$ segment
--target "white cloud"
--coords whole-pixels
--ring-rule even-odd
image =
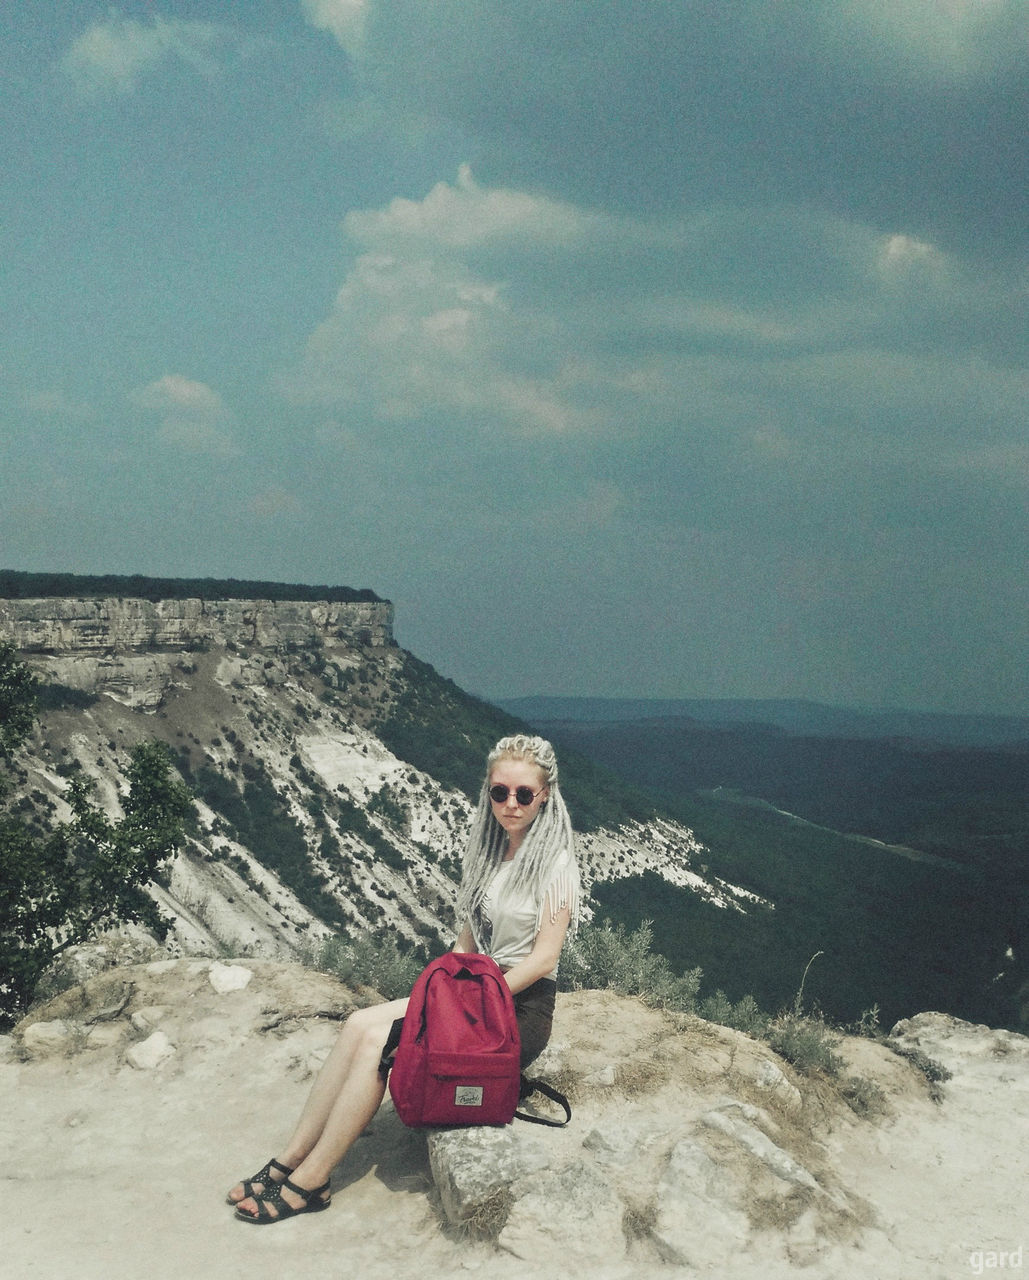
[[[937,275],[944,270],[944,255],[930,243],[901,233],[894,233],[885,236],[880,240],[877,265],[881,274],[888,278],[907,275],[913,271],[924,270]]]
[[[357,53],[361,46],[369,4],[369,0],[302,0],[302,9],[307,19],[314,27],[331,32],[346,51],[351,54]]]
[[[158,420],[158,438],[164,443],[188,452],[224,456],[237,456],[240,451],[227,429],[231,422],[231,416],[220,395],[207,385],[176,374],[168,374],[133,393],[129,399],[136,407],[154,415]]]
[[[91,95],[129,95],[136,89],[143,75],[168,62],[179,61],[198,74],[209,76],[218,70],[216,52],[229,36],[227,30],[220,25],[206,22],[156,17],[146,23],[112,12],[106,19],[96,22],[74,41],[62,60],[62,68],[81,92]]]
[[[587,415],[562,393],[560,369],[542,377],[519,372],[518,336],[531,321],[513,314],[503,300],[501,285],[475,278],[458,261],[422,258],[408,260],[368,253],[360,257],[338,295],[332,315],[312,334],[304,367],[291,385],[297,399],[332,405],[360,406],[380,420],[400,422],[439,410],[483,423],[501,421],[519,430],[565,431],[584,426]],[[541,331],[552,322],[538,317]]]
[[[1029,36],[1025,0],[821,0],[817,7],[822,23],[836,36],[841,51],[878,61],[893,62],[915,74],[939,74],[962,79],[986,75],[1022,62],[1029,51]]]
[[[188,379],[181,375],[168,374],[140,390],[135,398],[141,407],[160,412],[170,410],[211,419],[223,416],[225,412],[224,404],[219,394],[205,384]]]
[[[357,252],[330,314],[310,337],[305,359],[287,383],[290,397],[337,415],[348,433],[392,434],[415,422],[470,437],[506,432],[559,438],[573,434],[617,440],[707,440],[722,460],[777,466],[797,456],[831,472],[834,458],[871,464],[891,436],[904,443],[904,462],[930,472],[944,436],[948,450],[966,448],[980,416],[992,424],[1000,448],[1022,428],[1018,401],[1025,385],[973,345],[980,313],[1001,333],[1005,309],[1014,315],[1018,285],[975,273],[924,239],[797,210],[706,210],[689,218],[658,220],[596,213],[536,193],[479,186],[464,169],[455,184],[439,183],[424,197],[348,214],[344,227]]]
[[[357,243],[376,246],[386,239],[393,245],[431,244],[435,249],[462,249],[516,242],[530,242],[570,246],[587,235],[599,220],[569,204],[544,196],[504,188],[484,189],[475,182],[469,166],[462,165],[455,184],[438,183],[423,200],[395,199],[384,210],[351,212],[345,219],[345,231]]]
[[[422,201],[394,200],[385,209],[350,213],[343,224],[350,239],[362,250],[338,294],[333,312],[311,338],[305,365],[290,386],[297,398],[328,404],[362,404],[381,420],[402,421],[436,409],[483,421],[497,417],[519,430],[546,432],[576,430],[588,424],[592,415],[568,394],[570,355],[552,317],[530,307],[514,307],[506,297],[505,279],[469,265],[470,258],[520,258],[518,254],[581,244],[592,219],[568,205],[516,191],[480,188],[463,167],[455,184],[438,183]],[[546,358],[543,372],[525,368],[524,348],[536,344],[545,348],[552,340],[558,363]]]

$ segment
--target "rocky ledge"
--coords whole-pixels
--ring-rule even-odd
[[[357,602],[177,599],[153,601],[130,598],[42,598],[0,600],[0,634],[24,653],[57,656],[143,652],[153,650],[189,651],[208,646],[234,645],[274,650],[317,643],[332,644],[340,641],[365,647],[389,645],[392,641],[393,608],[388,602]]]
[[[11,1275],[111,1276],[244,1275],[295,1249],[313,1274],[357,1274],[377,1280],[486,1271],[499,1280],[547,1274],[608,1280],[705,1273],[738,1280],[864,1275],[890,1280],[970,1274],[971,1260],[1016,1250],[1023,1230],[1024,1120],[1029,1078],[1029,1040],[932,1013],[893,1029],[902,1045],[928,1053],[951,1071],[942,1102],[932,1100],[925,1076],[884,1044],[848,1036],[840,1048],[850,1067],[881,1090],[883,1106],[858,1115],[827,1082],[800,1076],[759,1041],[696,1018],[669,1015],[609,992],[583,991],[560,996],[553,1045],[534,1069],[569,1094],[575,1113],[567,1129],[543,1129],[517,1122],[503,1129],[412,1131],[401,1126],[388,1101],[334,1174],[332,1211],[279,1226],[268,1240],[235,1221],[222,1201],[228,1186],[260,1166],[284,1139],[343,1016],[373,995],[298,966],[256,961],[179,960],[107,971],[37,1009],[0,1048],[0,1141],[20,1158],[5,1192],[9,1225],[3,1259]],[[54,1213],[54,1205],[77,1206],[90,1187],[88,1212]]]
[[[104,694],[125,705],[146,711],[155,711],[178,672],[188,674],[183,658],[210,650],[226,650],[249,660],[266,659],[270,670],[276,658],[301,649],[320,648],[327,660],[344,653],[344,666],[351,666],[354,652],[383,651],[393,645],[393,606],[388,602],[360,602],[172,599],[153,602],[136,598],[81,598],[0,599],[0,640],[8,640],[47,681],[90,694]]]

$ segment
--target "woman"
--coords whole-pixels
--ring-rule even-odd
[[[488,756],[487,773],[469,837],[458,904],[458,919],[463,922],[454,951],[487,953],[499,964],[514,997],[522,1043],[522,1068],[540,1054],[549,1039],[555,999],[558,961],[568,929],[577,925],[580,891],[570,819],[558,786],[558,768],[552,746],[542,738],[520,735],[502,739]],[[330,1173],[372,1119],[382,1100],[386,1084],[379,1070],[382,1052],[394,1022],[403,1017],[409,1000],[405,998],[352,1013],[315,1081],[292,1136],[282,1151],[251,1178],[238,1183],[227,1195],[239,1218],[249,1222],[267,1223],[328,1207]]]

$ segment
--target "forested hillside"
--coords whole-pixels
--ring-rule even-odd
[[[714,725],[669,718],[638,721],[536,722],[564,747],[575,747],[647,791],[657,803],[691,826],[706,847],[710,869],[774,901],[775,911],[716,921],[696,915],[690,903],[641,879],[599,889],[603,909],[626,923],[653,917],[655,943],[675,964],[702,955],[706,980],[736,999],[749,990],[770,1007],[789,1000],[811,955],[823,951],[806,989],[835,1017],[850,1018],[877,1003],[887,1021],[917,1007],[942,1006],[964,1017],[1017,1028],[1026,1026],[1026,940],[1029,919],[1029,750],[971,749],[883,739],[838,739],[792,734],[774,725]]]

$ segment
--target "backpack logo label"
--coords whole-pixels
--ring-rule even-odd
[[[471,1107],[481,1106],[483,1101],[483,1088],[479,1086],[456,1086],[454,1098],[454,1106]]]

